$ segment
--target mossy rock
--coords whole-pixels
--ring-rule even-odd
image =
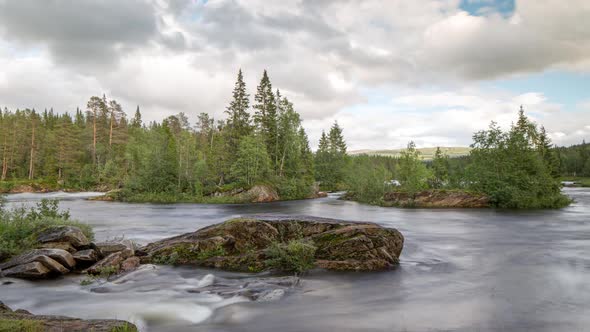
[[[209,226],[193,232],[151,243],[137,251],[137,255],[142,256],[142,262],[147,262],[176,265],[192,265],[218,268],[227,270],[249,272],[257,272],[278,268],[267,262],[274,260],[269,256],[270,248],[292,245],[293,241],[299,241],[313,247],[314,263],[310,265],[339,270],[380,270],[390,268],[398,264],[403,245],[403,237],[399,231],[367,222],[353,222],[311,217],[257,216],[253,217],[232,219],[222,223]],[[298,257],[281,261],[301,261]]]

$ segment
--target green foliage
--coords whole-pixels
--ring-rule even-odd
[[[313,180],[309,178],[286,178],[284,179],[279,179],[275,181],[275,186],[279,195],[282,200],[294,200],[298,199],[307,198],[313,194],[312,190]]]
[[[347,189],[350,197],[354,197],[355,200],[371,204],[377,204],[382,200],[384,193],[391,187],[386,183],[392,179],[392,172],[387,169],[378,159],[365,155],[351,158],[351,164],[348,170],[346,179]]]
[[[0,321],[0,331],[23,332],[39,332],[44,331],[44,328],[42,322],[36,320],[22,319],[18,319],[2,318]]]
[[[261,136],[254,134],[253,135],[245,136],[240,142],[236,162],[232,165],[231,172],[232,176],[249,186],[266,178],[270,174],[271,161],[268,154]]]
[[[51,226],[66,225],[76,226],[81,229],[86,236],[91,240],[93,239],[93,234],[90,226],[78,222],[70,219],[69,211],[60,211],[58,208],[58,201],[43,200],[32,208],[21,207],[10,210],[5,209],[0,204],[0,261],[7,258],[33,248],[37,245],[36,237],[38,233]]]
[[[429,188],[428,187],[428,181],[431,177],[431,174],[422,161],[420,157],[420,152],[416,150],[414,142],[409,142],[406,150],[403,151],[399,160],[398,177],[403,189],[409,192],[415,192]]]
[[[438,189],[448,185],[449,175],[449,159],[447,155],[443,153],[438,146],[431,164],[432,166],[432,171],[431,188]]]
[[[0,192],[8,192],[24,179],[37,183],[42,179],[50,183],[41,188],[51,190],[64,189],[97,190],[123,189],[124,194],[119,197],[135,201],[171,202],[174,198],[184,201],[202,201],[199,197],[217,194],[215,189],[229,183],[249,186],[261,180],[283,182],[303,178],[310,182],[314,179],[313,158],[301,120],[292,103],[278,92],[274,92],[267,71],[264,72],[253,101],[254,116],[249,115],[250,101],[243,74],[239,70],[232,97],[226,110],[227,119],[217,121],[204,112],[199,115],[194,129],[185,113],[180,113],[166,118],[161,122],[144,123],[138,106],[132,119],[128,120],[119,103],[104,96],[91,96],[84,111],[77,109],[75,114],[56,114],[52,110],[41,113],[30,110],[2,111],[0,115]],[[254,165],[248,163],[253,146],[257,146]]]
[[[127,322],[123,323],[123,324],[112,328],[109,332],[137,332],[137,328],[136,328],[131,324]]]
[[[493,122],[488,129],[474,134],[471,155],[471,162],[467,171],[470,187],[474,190],[485,193],[491,197],[492,203],[499,207],[508,208],[559,208],[569,204],[570,200],[562,194],[559,182],[551,175],[551,167],[544,158],[537,143],[538,133],[535,125],[527,119],[521,109],[517,125],[512,127],[510,131],[504,132]]]
[[[81,280],[80,281],[80,285],[82,286],[86,286],[94,283],[94,279],[92,278],[85,278]]]
[[[327,190],[335,190],[343,188],[346,174],[346,169],[348,164],[347,147],[343,135],[343,131],[336,121],[331,128],[328,136],[323,131],[320,140],[318,150],[315,156],[315,166],[316,180],[320,182],[321,187]]]
[[[303,273],[314,267],[314,259],[317,248],[311,243],[304,240],[290,240],[287,244],[281,243],[274,243],[267,249],[265,253],[268,258],[265,262],[267,268],[283,271]]]

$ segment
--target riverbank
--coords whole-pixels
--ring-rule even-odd
[[[87,198],[96,201],[111,201],[133,203],[151,203],[162,204],[185,203],[210,204],[240,204],[298,200],[326,197],[327,193],[320,191],[318,187],[314,185],[307,190],[301,190],[301,188],[286,188],[265,184],[256,185],[249,187],[237,187],[221,188],[209,194],[203,195],[197,195],[185,193],[178,193],[162,192],[158,193],[140,192],[134,192],[124,189],[117,189],[104,185],[95,186],[91,188],[67,187],[54,181],[10,180],[12,181],[0,181],[0,194],[13,194],[34,193],[38,194],[58,192],[74,193],[85,192],[103,192],[103,195]]]
[[[563,186],[566,187],[590,187],[590,177],[561,177],[560,180]]]
[[[86,187],[70,187],[56,181],[36,180],[11,180],[9,181],[0,181],[0,194],[10,194],[33,193],[48,193],[61,191],[70,193],[83,192],[107,192],[113,188],[105,185],[101,185]]]
[[[404,191],[398,191],[386,192],[381,199],[373,202],[367,202],[370,204],[385,207],[416,208],[487,208],[491,207],[490,198],[485,194],[461,190],[425,190],[413,193]],[[354,193],[347,192],[342,198],[348,200],[357,201]]]
[[[248,189],[240,187],[225,191],[218,191],[206,196],[200,196],[183,193],[135,193],[128,191],[119,189],[110,191],[101,196],[89,198],[89,200],[98,201],[114,201],[132,203],[158,203],[162,204],[185,203],[212,204],[235,204],[262,203],[297,200],[318,198],[327,196],[327,193],[319,191],[315,187],[310,188],[309,193],[290,196],[280,195],[279,190],[270,185],[255,185]]]

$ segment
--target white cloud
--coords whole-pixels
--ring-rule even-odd
[[[481,16],[473,16],[459,9],[459,0],[398,0],[332,1],[294,0],[275,2],[259,0],[212,0],[208,1],[170,0],[97,1],[83,0],[68,3],[0,0],[0,99],[7,107],[53,107],[59,111],[83,107],[90,96],[105,93],[121,102],[130,114],[139,103],[147,120],[157,120],[181,110],[193,118],[202,111],[220,117],[227,104],[238,67],[244,70],[251,96],[263,69],[268,69],[274,86],[290,98],[304,118],[313,140],[336,119],[345,127],[349,145],[359,148],[403,146],[410,138],[423,145],[468,145],[472,131],[486,126],[492,120],[509,124],[519,104],[529,105],[532,117],[545,121],[556,142],[572,143],[587,133],[588,117],[584,112],[568,112],[538,91],[518,95],[481,89],[479,82],[498,77],[508,77],[550,69],[590,71],[590,1],[572,0],[566,5],[560,0],[519,0],[514,14],[508,17],[487,11]],[[390,94],[376,105],[367,96],[387,88]]]

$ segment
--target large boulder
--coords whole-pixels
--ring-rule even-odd
[[[6,277],[13,277],[35,279],[65,274],[75,267],[76,263],[72,255],[67,251],[60,249],[35,249],[15,257],[4,263],[0,264],[0,270],[2,270],[2,275]]]
[[[65,331],[79,332],[86,331],[102,332],[123,331],[138,331],[135,325],[126,321],[105,319],[107,320],[84,320],[75,318],[60,316],[48,316],[34,315],[24,310],[18,310],[14,311],[0,301],[0,323],[4,323],[8,326],[12,326],[17,329],[11,331],[22,331],[17,327],[21,327],[23,331],[48,331],[52,332]],[[26,321],[26,327],[21,326]]]
[[[73,247],[78,248],[85,248],[90,245],[90,241],[79,228],[72,226],[52,226],[39,233],[37,237],[37,241],[41,243],[62,242],[66,242],[70,243]]]
[[[190,264],[239,271],[259,271],[271,269],[267,264],[269,248],[277,244],[285,244],[295,240],[315,245],[314,264],[319,267],[337,270],[381,270],[393,267],[398,263],[403,246],[403,236],[399,231],[367,222],[350,222],[330,219],[307,217],[257,216],[246,218],[238,218],[204,228],[197,231],[151,243],[137,251],[143,262],[178,264]]]

